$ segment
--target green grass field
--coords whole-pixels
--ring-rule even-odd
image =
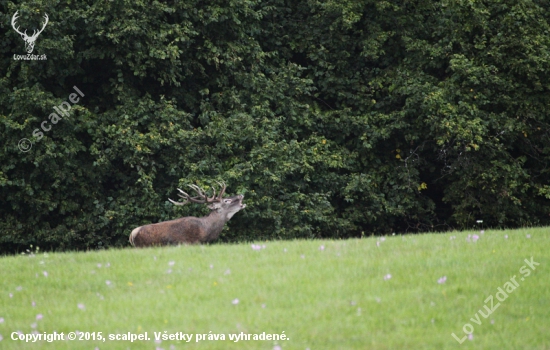
[[[298,349],[550,349],[550,241],[549,228],[506,231],[463,232],[385,237],[337,241],[323,240],[259,242],[255,250],[250,244],[170,247],[165,248],[112,250],[81,253],[40,253],[0,258],[1,283],[0,288],[0,349]],[[68,340],[27,342],[11,339],[34,332],[40,334],[63,331],[65,340],[71,332],[79,331],[77,338],[102,338],[107,340]],[[155,343],[155,332],[167,335],[192,334],[192,340],[165,340]],[[108,335],[129,334],[147,334],[150,340],[110,340]],[[264,332],[286,340],[253,340],[253,336]],[[234,334],[251,334],[251,340],[229,340]],[[497,295],[499,287],[510,293]],[[531,269],[526,261],[539,263]],[[470,340],[463,331],[473,331]]]

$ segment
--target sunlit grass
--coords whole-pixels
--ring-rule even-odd
[[[147,249],[128,249],[81,253],[40,254],[0,258],[0,325],[0,349],[267,349],[550,349],[550,297],[548,272],[550,244],[548,228],[535,229],[398,236],[339,241],[282,241],[232,245],[188,246]],[[10,339],[12,332],[76,332],[102,332],[103,337],[117,333],[148,333],[149,341],[66,341],[27,343]],[[491,296],[515,275],[519,285],[495,311],[478,325],[471,320]],[[227,340],[190,342],[178,340],[155,342],[154,332],[202,334],[224,334]],[[229,341],[229,334],[258,334],[263,332],[281,335],[283,331],[288,340]],[[531,257],[540,264],[522,282],[520,270]],[[463,326],[468,323],[474,327],[473,339],[466,339],[461,345],[450,334],[464,338]]]

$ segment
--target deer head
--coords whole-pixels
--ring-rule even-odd
[[[13,16],[11,22],[12,26],[17,33],[21,35],[21,36],[25,42],[25,48],[28,53],[32,53],[32,52],[34,48],[35,42],[38,36],[45,28],[49,20],[48,16],[46,13],[44,16],[45,21],[44,21],[42,29],[38,30],[34,30],[32,35],[28,36],[26,33],[27,30],[24,32],[19,31],[19,27],[16,27],[16,22],[18,18],[18,11],[16,11],[16,12]]]
[[[216,190],[212,187],[213,192],[212,197],[208,197],[204,191],[199,187],[193,184],[188,186],[194,190],[198,195],[194,197],[190,196],[189,194],[178,188],[179,193],[178,196],[184,199],[184,202],[179,202],[169,199],[170,202],[176,205],[184,205],[191,202],[194,203],[199,203],[208,204],[209,209],[220,214],[225,214],[228,220],[238,211],[246,207],[246,204],[241,203],[244,197],[243,195],[238,195],[226,198],[223,198],[227,185],[217,182],[222,187],[217,197],[216,194]]]

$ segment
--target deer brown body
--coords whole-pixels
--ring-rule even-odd
[[[244,196],[240,195],[224,198],[225,186],[223,184],[219,195],[216,198],[215,189],[213,196],[209,198],[200,188],[194,185],[189,185],[198,193],[198,197],[192,197],[180,189],[177,189],[184,195],[178,195],[186,200],[185,202],[176,202],[169,199],[174,205],[184,205],[189,202],[200,203],[210,203],[208,207],[212,210],[210,214],[204,217],[199,218],[195,217],[185,217],[169,221],[146,225],[134,229],[130,235],[129,240],[132,245],[136,247],[141,247],[165,245],[190,244],[198,244],[212,241],[218,238],[226,222],[230,220],[233,215],[247,206],[242,203]]]

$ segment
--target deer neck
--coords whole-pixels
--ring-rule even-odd
[[[212,211],[209,215],[203,218],[206,228],[207,235],[204,239],[204,241],[210,241],[218,238],[225,224],[229,219],[226,214],[222,212]]]

